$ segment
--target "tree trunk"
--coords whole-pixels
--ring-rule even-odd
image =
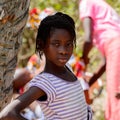
[[[22,42],[22,33],[26,23],[28,16],[28,12],[29,8],[30,0],[0,0],[0,110],[7,105],[10,101],[13,93],[12,82],[15,69],[16,68],[17,58],[18,51]]]

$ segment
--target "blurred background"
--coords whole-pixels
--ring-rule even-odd
[[[56,11],[60,11],[68,14],[74,19],[76,26],[77,42],[77,46],[75,50],[75,51],[80,57],[82,54],[83,35],[84,34],[83,32],[81,23],[79,19],[79,13],[78,8],[79,10],[78,4],[79,0],[39,0],[31,0],[30,8],[29,13],[29,17],[25,28],[23,34],[22,45],[19,52],[18,57],[18,61],[17,66],[21,68],[25,67],[27,65],[28,61],[30,58],[35,52],[35,39],[38,26],[38,25],[42,19],[48,15],[49,15],[56,12]],[[91,105],[94,111],[94,120],[104,120],[104,112],[105,94],[106,94],[105,89],[105,74],[101,77],[103,84],[102,82],[103,88],[101,94],[97,97],[96,97]],[[90,53],[90,59],[91,57],[90,63],[88,67],[88,71],[92,73],[96,70],[100,61],[100,54],[96,48],[94,48]],[[107,2],[111,4],[116,11],[120,14],[120,0],[107,0]]]

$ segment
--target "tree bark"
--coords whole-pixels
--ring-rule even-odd
[[[24,27],[25,27],[28,16],[28,12],[29,8],[30,0],[0,0],[0,110],[6,106],[10,101],[13,93],[13,89],[12,84],[14,73],[16,67],[17,61],[17,55],[22,42],[22,34]]]

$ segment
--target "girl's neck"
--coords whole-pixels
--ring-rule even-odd
[[[65,66],[61,67],[54,65],[55,66],[51,65],[53,66],[49,65],[46,64],[44,71],[45,72],[52,73],[52,74],[56,73],[63,74],[67,71],[66,70]]]
[[[73,82],[77,80],[75,75],[71,72],[70,73],[70,69],[69,71],[66,66],[61,67],[57,66],[52,66],[52,67],[48,65],[46,65],[44,71],[45,72],[52,74],[64,80],[65,81]]]
[[[66,69],[65,65],[63,66],[58,66],[55,64],[47,60],[46,63],[44,70],[44,72],[52,73],[53,74],[57,74],[55,73],[61,74],[65,73]]]

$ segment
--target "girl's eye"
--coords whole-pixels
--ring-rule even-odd
[[[71,42],[72,43],[68,43],[67,46],[69,47],[73,47],[73,43]]]
[[[52,45],[58,47],[59,45],[59,43],[52,43]]]
[[[58,47],[60,45],[57,43],[54,45]]]

